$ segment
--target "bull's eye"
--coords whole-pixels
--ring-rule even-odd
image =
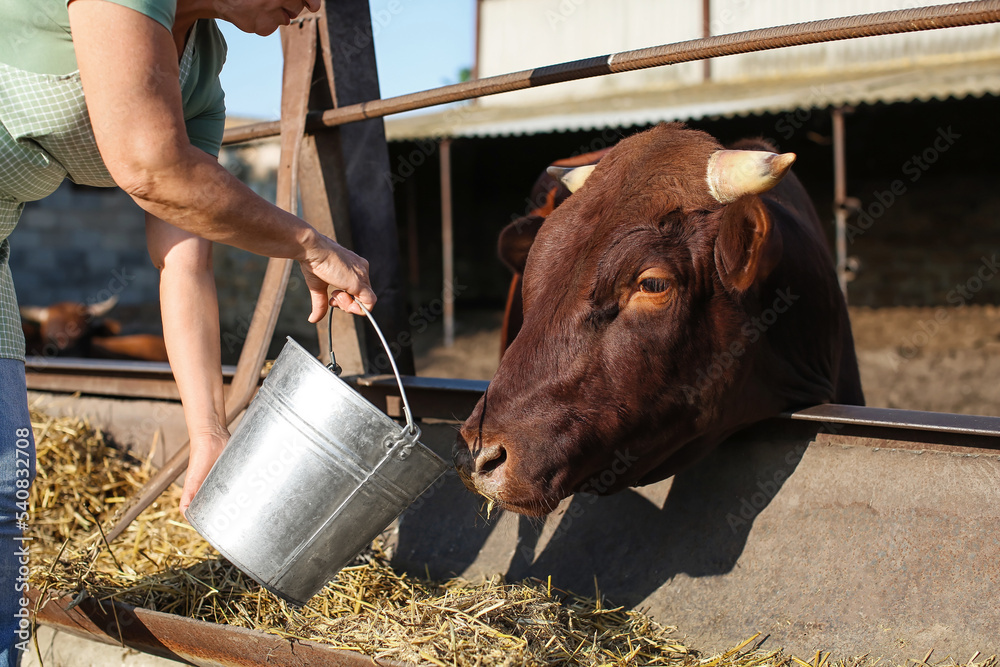
[[[655,265],[647,268],[638,275],[629,299],[629,304],[640,309],[657,309],[668,306],[672,301],[673,290],[675,286],[672,273],[664,266]]]
[[[645,293],[656,294],[665,292],[668,288],[668,282],[665,278],[655,277],[650,277],[642,280],[639,284],[640,290]]]

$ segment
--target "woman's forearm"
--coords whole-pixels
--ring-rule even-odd
[[[165,342],[172,370],[177,384],[190,434],[215,431],[226,424],[223,385],[221,371],[219,318],[214,282],[210,277],[186,274],[165,269],[161,275],[160,297]]]
[[[303,220],[269,203],[229,173],[209,155],[192,146],[174,151],[162,150],[153,156],[144,157],[151,167],[128,171],[134,177],[119,184],[151,215],[168,221],[177,228],[209,240],[219,242],[270,257],[280,257],[298,260],[313,301],[310,321],[316,322],[323,316],[330,296],[338,307],[359,315],[362,311],[351,301],[356,295],[369,309],[375,304],[375,296],[369,285],[368,262],[320,233]]]
[[[226,425],[221,363],[219,313],[211,257],[211,243],[183,233],[158,220],[147,220],[147,231],[154,263],[160,268],[160,297],[164,338],[172,371],[178,386],[190,434],[213,432]]]
[[[190,458],[180,504],[184,512],[229,440],[221,369],[220,332],[218,308],[211,257],[211,243],[154,217],[146,216],[147,240],[151,258],[160,271],[160,296],[164,337],[171,366],[181,399],[190,440]]]
[[[232,175],[211,156],[190,145],[177,150],[178,155],[163,155],[161,163],[138,169],[122,186],[145,211],[197,236],[243,249],[263,256],[307,260],[312,252],[323,250],[326,239],[301,219],[269,203]]]

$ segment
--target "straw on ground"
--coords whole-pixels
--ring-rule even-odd
[[[38,457],[38,474],[31,496],[32,531],[35,542],[31,580],[34,588],[118,601],[163,612],[316,642],[381,658],[427,665],[617,665],[669,665],[680,667],[829,667],[829,654],[818,652],[811,660],[760,649],[761,635],[748,638],[722,654],[704,658],[677,639],[675,628],[663,626],[641,613],[560,590],[549,581],[503,582],[499,577],[477,583],[459,580],[435,582],[395,571],[378,541],[302,609],[291,607],[256,584],[223,559],[184,521],[178,509],[180,489],[172,488],[142,514],[115,543],[107,546],[101,526],[112,525],[115,512],[150,478],[150,461],[136,461],[110,445],[105,435],[76,418],[55,419],[33,411]],[[1000,667],[996,657],[974,656],[966,663],[967,667]],[[860,667],[877,662],[868,658],[837,663],[838,667]],[[930,656],[912,662],[929,665]],[[956,665],[950,658],[939,664]]]

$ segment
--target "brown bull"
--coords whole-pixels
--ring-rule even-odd
[[[22,306],[20,310],[27,354],[48,357],[54,356],[133,360],[167,361],[166,351],[162,336],[146,334],[120,335],[121,325],[118,321],[104,316],[117,304],[117,297],[112,297],[107,300],[89,305],[73,302],[60,302],[46,307]]]
[[[575,192],[548,216],[530,247],[523,275],[523,325],[504,355],[489,389],[462,428],[453,452],[456,464],[468,486],[513,511],[536,515],[550,512],[562,498],[576,491],[604,494],[666,478],[690,465],[735,431],[793,407],[828,402],[863,404],[863,398],[848,317],[819,219],[800,182],[788,172],[795,155],[778,155],[765,142],[743,142],[734,150],[724,150],[710,135],[671,123],[623,140],[594,167],[583,167],[562,176]]]

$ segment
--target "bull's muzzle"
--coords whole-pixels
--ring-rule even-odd
[[[478,442],[471,446],[460,433],[453,448],[453,459],[456,467],[463,481],[470,490],[492,498],[496,498],[500,489],[502,474],[502,468],[507,459],[506,449],[499,445],[493,445],[485,447],[478,447]]]

